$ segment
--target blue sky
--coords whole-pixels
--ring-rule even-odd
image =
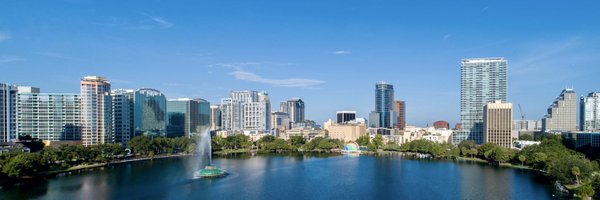
[[[409,124],[426,125],[438,120],[447,120],[453,124],[460,120],[460,60],[464,58],[499,56],[509,59],[509,100],[515,104],[521,104],[528,118],[537,119],[542,117],[546,108],[565,86],[573,86],[580,95],[600,90],[600,22],[599,1],[424,1],[290,1],[286,0],[240,1],[92,1],[81,0],[48,1],[0,1],[0,82],[37,86],[46,92],[79,92],[79,78],[85,75],[101,75],[111,79],[114,88],[134,88],[149,87],[161,90],[168,98],[199,97],[217,103],[232,90],[263,90],[269,92],[275,109],[280,101],[300,96],[307,104],[307,118],[322,121],[334,117],[336,110],[356,110],[364,118],[374,108],[374,83],[384,80],[395,85],[396,98],[407,101],[407,120]]]

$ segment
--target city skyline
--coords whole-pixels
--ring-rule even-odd
[[[439,2],[440,7],[430,9],[410,9],[425,7],[427,3],[360,3],[350,6],[333,2],[323,3],[318,7],[282,2],[263,8],[259,5],[218,2],[202,2],[187,6],[157,3],[116,6],[102,2],[71,2],[55,3],[41,2],[33,6],[24,1],[7,3],[0,10],[4,20],[0,21],[0,68],[10,72],[0,74],[1,82],[40,87],[44,93],[78,93],[78,80],[85,75],[105,76],[112,82],[113,88],[157,88],[169,98],[202,98],[216,104],[232,90],[269,91],[271,102],[276,103],[300,96],[306,103],[306,118],[321,122],[334,118],[337,110],[357,110],[357,117],[367,118],[372,106],[372,86],[383,79],[395,86],[395,99],[407,101],[407,124],[423,126],[442,119],[453,124],[460,122],[460,59],[501,56],[508,59],[509,102],[521,105],[528,119],[541,119],[558,92],[566,87],[573,87],[582,95],[599,90],[593,74],[598,74],[600,61],[595,50],[599,43],[597,15],[592,9],[599,4],[591,1],[577,5],[552,3],[541,5],[526,2],[496,3],[491,2],[463,3]],[[471,11],[462,16],[451,16],[456,11]],[[563,15],[569,15],[572,20],[564,22]],[[554,10],[559,8],[565,11],[557,14]],[[315,15],[299,15],[309,11]],[[237,37],[246,30],[246,37]],[[225,17],[222,12],[234,14]],[[446,17],[444,24],[438,20]],[[60,14],[51,9],[62,10]],[[454,9],[443,9],[446,5]]]

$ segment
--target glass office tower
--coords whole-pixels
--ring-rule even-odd
[[[466,59],[462,60],[461,78],[461,117],[462,131],[457,131],[453,136],[453,143],[457,144],[465,140],[472,140],[479,144],[483,144],[484,124],[484,106],[499,99],[502,103],[507,101],[507,66],[508,61],[504,58],[475,58],[473,59]]]
[[[378,122],[374,122],[377,128],[393,128],[395,119],[394,118],[394,90],[393,85],[383,82],[376,84],[375,97],[375,109],[374,113],[378,116]]]
[[[136,91],[134,97],[134,122],[135,136],[142,135],[153,137],[162,137],[166,136],[167,114],[167,105],[165,96],[159,91],[155,89],[143,88]]]

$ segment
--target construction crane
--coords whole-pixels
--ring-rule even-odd
[[[525,120],[525,115],[520,104],[518,104],[519,109],[521,116],[521,120]]]

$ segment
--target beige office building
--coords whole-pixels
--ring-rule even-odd
[[[80,89],[81,113],[80,111],[81,119],[81,125],[82,127],[81,138],[83,145],[88,146],[108,143],[112,143],[114,140],[112,133],[112,112],[111,83],[106,78],[98,76],[86,76],[81,80]]]
[[[327,130],[328,134],[331,139],[337,139],[348,142],[351,141],[356,141],[360,136],[364,136],[368,135],[367,128],[368,128],[366,123],[351,122],[343,123],[336,123],[332,120],[328,120],[324,125],[324,129]]]
[[[496,101],[493,103],[489,103],[485,106],[484,111],[484,139],[483,137],[485,143],[494,143],[506,148],[512,148],[512,128],[513,124],[512,119],[512,103],[503,103],[500,101]]]

